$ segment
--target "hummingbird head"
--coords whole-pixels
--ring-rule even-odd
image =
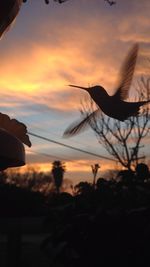
[[[69,86],[77,88],[82,89],[88,92],[92,98],[96,101],[97,98],[101,97],[103,99],[105,96],[106,98],[107,93],[106,91],[102,86],[98,85],[91,87],[84,87],[73,85],[69,85]]]
[[[87,87],[89,88],[73,85],[69,85],[69,86],[77,88],[82,89],[88,92],[91,97],[99,107],[100,103],[102,107],[103,103],[107,100],[105,99],[108,99],[108,95],[105,89],[101,86],[97,85],[92,87]]]

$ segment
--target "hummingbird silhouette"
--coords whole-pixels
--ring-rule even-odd
[[[122,67],[119,85],[115,91],[114,95],[110,96],[102,86],[98,85],[91,87],[87,88],[79,86],[73,85],[68,86],[79,88],[87,91],[98,107],[97,109],[87,116],[83,118],[83,117],[77,121],[73,122],[65,131],[63,135],[65,137],[69,137],[79,133],[86,128],[93,117],[98,117],[99,113],[102,111],[108,116],[123,122],[131,116],[139,116],[140,107],[150,102],[150,100],[145,101],[133,102],[129,102],[123,101],[128,97],[136,63],[138,52],[138,44],[134,44],[134,45],[127,56]]]

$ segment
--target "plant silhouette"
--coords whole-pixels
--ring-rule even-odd
[[[54,161],[52,164],[52,173],[54,180],[54,181],[56,188],[57,193],[61,192],[60,191],[61,186],[63,182],[63,179],[64,173],[66,169],[64,164],[60,161]]]
[[[93,187],[95,187],[96,182],[96,178],[98,171],[98,170],[100,167],[100,165],[98,164],[93,164],[95,165],[91,165],[93,176]]]
[[[6,0],[4,1],[0,1],[0,37],[9,29],[10,25],[11,25],[18,14],[22,3],[22,0]]]
[[[150,174],[148,166],[144,163],[139,163],[138,165],[137,163],[136,170],[136,177],[138,181],[144,182],[144,180],[148,180],[150,178]]]
[[[10,167],[17,167],[25,165],[25,150],[23,144],[27,145],[27,146],[31,147],[31,143],[28,135],[27,134],[27,129],[26,125],[19,121],[15,119],[11,119],[8,115],[0,113],[0,149],[1,147],[0,154],[0,171],[4,170]]]
[[[24,144],[28,146],[29,147],[31,147],[32,144],[31,143],[29,137],[27,133],[27,126],[23,123],[15,119],[11,119],[8,115],[1,113],[0,114],[0,128],[1,128],[15,136],[18,139]]]

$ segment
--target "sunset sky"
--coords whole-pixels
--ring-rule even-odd
[[[137,75],[149,75],[150,71],[150,33],[150,0],[116,0],[116,5],[109,6],[107,2],[102,0],[70,0],[62,4],[51,1],[49,5],[45,5],[43,0],[28,0],[26,4],[22,4],[21,10],[13,26],[3,37],[0,41],[0,56],[1,60],[0,68],[1,108],[0,112],[8,114],[11,118],[15,118],[25,123],[28,127],[28,131],[76,147],[98,154],[110,157],[98,142],[92,130],[90,129],[75,137],[68,139],[62,138],[63,133],[67,126],[81,115],[79,111],[81,105],[80,101],[87,94],[77,89],[66,86],[69,84],[74,84],[86,86],[100,84],[107,89],[108,93],[112,94],[116,84],[119,71],[125,57],[129,50],[135,42],[139,43],[140,47],[135,74],[135,80]],[[27,157],[27,163],[32,164],[37,164],[45,170],[50,170],[51,166],[51,162],[58,159],[66,162],[67,170],[66,177],[74,179],[86,179],[92,177],[90,164],[100,163],[102,171],[116,167],[116,163],[76,151],[47,142],[31,136],[32,147],[26,149]],[[145,149],[145,154],[149,157],[148,150]],[[45,156],[42,154],[49,154],[49,158]]]

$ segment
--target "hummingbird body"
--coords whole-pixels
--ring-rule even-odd
[[[118,120],[123,121],[127,119],[129,117],[133,115],[138,115],[140,107],[141,106],[149,102],[150,101],[131,102],[127,102],[120,99],[115,95],[111,96],[109,96],[105,89],[101,86],[95,86],[90,88],[89,88],[88,92],[99,108],[108,116]]]
[[[136,43],[131,50],[123,65],[120,82],[118,87],[115,92],[114,95],[110,96],[102,86],[98,85],[91,87],[87,88],[79,86],[73,85],[69,85],[72,87],[80,88],[81,89],[86,90],[97,105],[98,109],[93,112],[85,118],[83,118],[72,124],[68,127],[64,133],[64,136],[71,136],[78,133],[84,129],[89,123],[93,116],[97,116],[100,110],[102,110],[107,116],[111,117],[120,121],[123,121],[127,119],[131,116],[137,116],[139,115],[140,107],[150,102],[150,100],[144,101],[134,102],[130,102],[124,101],[128,96],[129,91],[135,67],[137,56],[138,50],[138,46]]]

